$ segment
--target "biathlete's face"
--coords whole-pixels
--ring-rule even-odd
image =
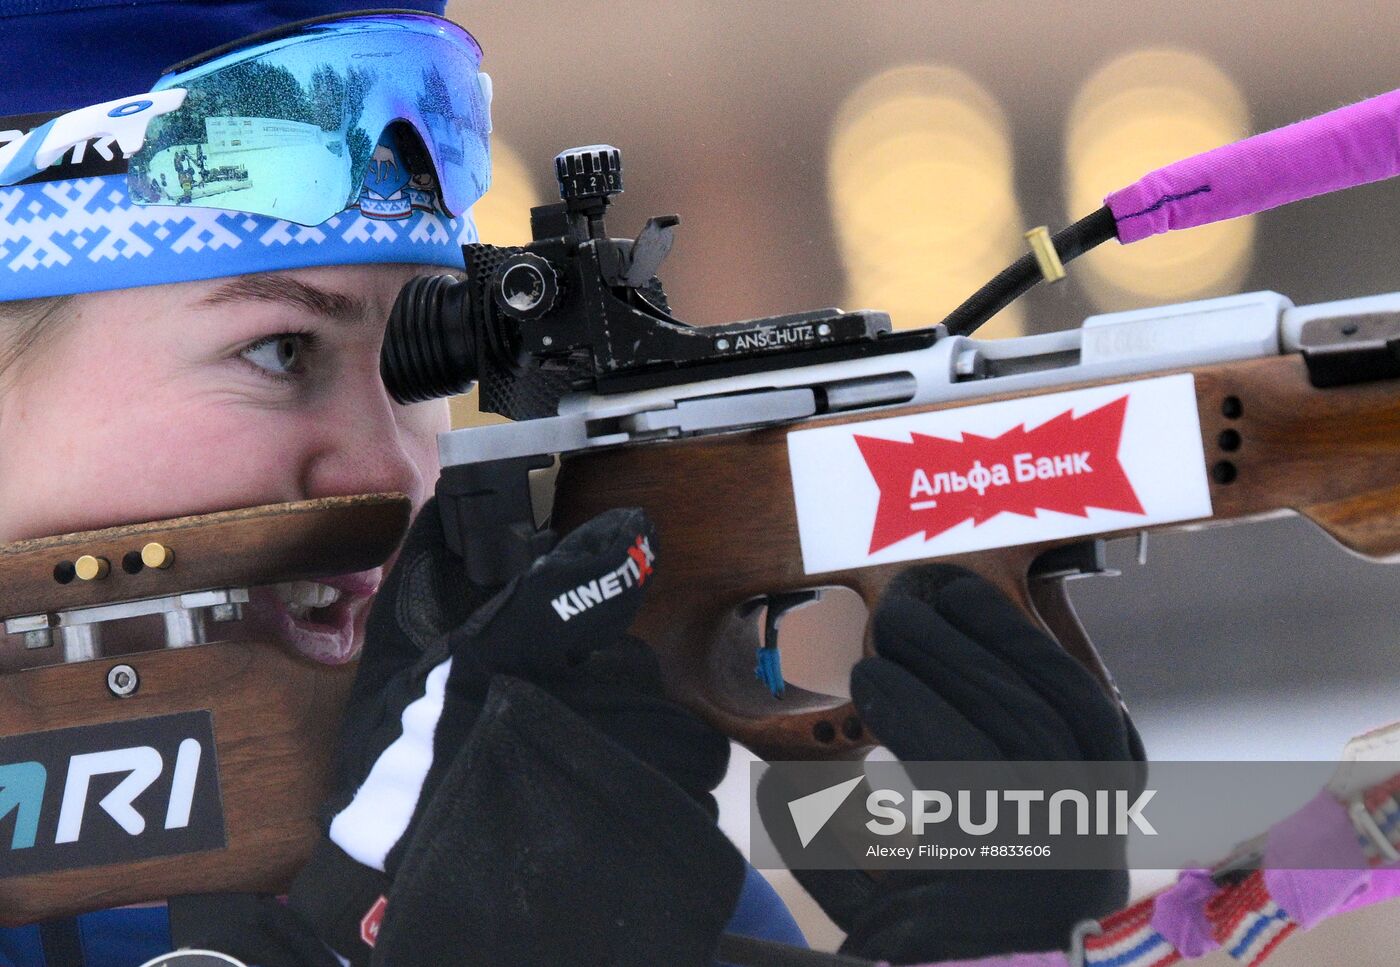
[[[260,504],[371,492],[402,491],[419,507],[437,479],[436,434],[449,426],[445,401],[403,407],[390,400],[379,378],[379,353],[386,321],[400,287],[424,267],[392,265],[320,268],[82,295],[75,300],[76,313],[16,367],[0,401],[0,540],[4,541]],[[381,581],[382,568],[312,584],[303,583],[255,591],[245,617],[257,632],[275,634],[312,659],[337,664],[358,654],[371,597]]]

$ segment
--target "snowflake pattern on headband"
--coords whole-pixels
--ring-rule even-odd
[[[460,246],[478,240],[471,214],[452,219],[439,211],[428,188],[409,182],[386,194],[365,190],[359,209],[351,209],[313,228],[261,216],[207,209],[135,206],[128,201],[126,176],[101,176],[0,188],[0,301],[126,288],[314,266],[389,262],[461,267]]]

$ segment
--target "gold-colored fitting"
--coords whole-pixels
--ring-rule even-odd
[[[163,569],[169,568],[173,564],[174,554],[170,548],[158,542],[150,542],[143,546],[141,553],[141,559],[144,566],[148,568]]]
[[[74,564],[75,573],[78,579],[85,581],[99,580],[107,577],[110,571],[110,564],[107,559],[91,555],[83,555],[76,560]]]
[[[1031,249],[1043,277],[1047,282],[1054,283],[1066,277],[1066,272],[1046,226],[1038,226],[1023,234]]]

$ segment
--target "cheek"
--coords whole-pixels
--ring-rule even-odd
[[[352,470],[341,471],[332,490],[343,493],[380,489],[408,489],[416,507],[430,496],[439,473],[436,436],[450,427],[446,401],[394,409],[392,420],[364,420],[364,416],[388,405],[384,398],[355,398],[337,406],[305,409],[250,405],[187,380],[166,380],[133,364],[118,368],[94,364],[73,367],[60,378],[16,390],[0,400],[0,542],[307,497],[308,469],[331,456],[366,449],[360,465],[396,460],[409,462],[417,473],[362,479]],[[353,428],[344,441],[327,427]]]
[[[402,443],[406,456],[417,469],[421,492],[409,495],[413,499],[415,509],[431,496],[440,473],[440,465],[437,439],[439,434],[452,428],[447,400],[414,405],[404,409],[399,424]]]
[[[106,474],[124,479],[131,493],[146,494],[146,505],[167,511],[156,516],[199,512],[300,498],[300,480],[309,446],[306,438],[316,430],[313,422],[281,412],[251,407],[235,407],[216,401],[188,403],[178,417],[137,423],[139,416],[121,430],[127,446],[120,454],[110,454]]]
[[[108,405],[30,407],[28,418],[17,422],[3,437],[14,441],[0,478],[0,493],[9,512],[0,509],[0,538],[13,539],[212,511],[237,506],[297,499],[302,426],[283,414],[149,389],[145,393],[108,396]]]

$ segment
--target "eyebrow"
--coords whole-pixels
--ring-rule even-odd
[[[263,302],[283,305],[309,312],[332,320],[351,323],[362,322],[369,317],[369,305],[362,299],[318,287],[290,277],[261,274],[238,277],[223,284],[199,301],[200,308],[242,302]]]

